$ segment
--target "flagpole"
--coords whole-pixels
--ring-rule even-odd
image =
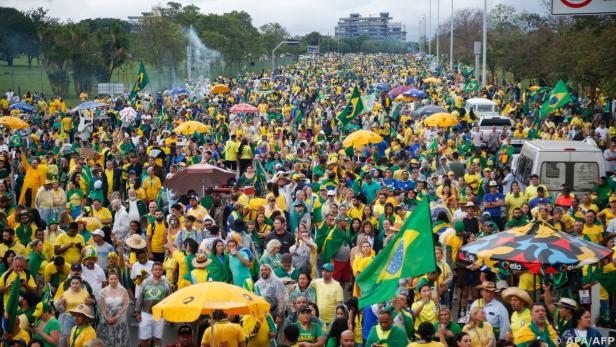
[[[482,87],[486,87],[486,79],[487,47],[487,0],[484,0],[483,23],[483,32],[482,55],[482,81],[481,83]]]
[[[450,30],[450,45],[449,56],[450,60],[449,64],[450,66],[450,70],[453,71],[453,27],[454,13],[453,0],[451,0],[451,11]]]
[[[429,7],[428,30],[427,34],[428,38],[428,54],[431,55],[431,14],[431,8],[432,0],[429,0]]]

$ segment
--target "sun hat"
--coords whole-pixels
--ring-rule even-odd
[[[146,242],[141,236],[137,234],[133,234],[127,238],[125,242],[128,247],[135,249],[142,249],[146,248],[147,244]]]
[[[75,309],[69,311],[69,313],[74,314],[81,314],[89,318],[93,319],[94,318],[91,308],[87,305],[83,304],[79,304]]]
[[[195,257],[192,261],[192,265],[194,268],[201,269],[206,268],[212,261],[213,260],[209,259],[206,253],[202,251],[198,251]]]
[[[514,296],[527,303],[528,306],[532,305],[533,301],[527,292],[518,287],[510,287],[506,289],[501,293],[501,295],[502,299],[509,304],[511,303],[511,297]]]

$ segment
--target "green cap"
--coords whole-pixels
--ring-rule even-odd
[[[463,222],[461,221],[456,221],[454,225],[454,228],[456,232],[461,232],[465,230],[465,227]]]

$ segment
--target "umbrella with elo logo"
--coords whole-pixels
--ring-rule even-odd
[[[481,238],[462,247],[459,257],[464,261],[501,269],[516,270],[538,274],[542,273],[555,274],[567,271],[587,265],[596,263],[612,254],[612,250],[575,236],[557,230],[545,222],[535,221],[522,226]]]

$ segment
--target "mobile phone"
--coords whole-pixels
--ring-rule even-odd
[[[431,292],[433,297],[438,296],[437,288],[435,287],[431,287]]]

